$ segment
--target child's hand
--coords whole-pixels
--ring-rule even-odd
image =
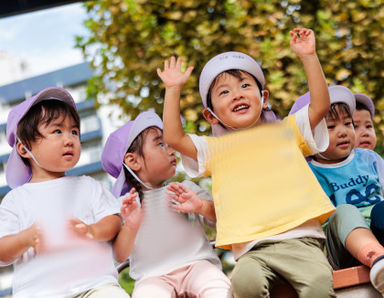
[[[295,28],[294,30],[290,32],[291,37],[290,46],[294,53],[299,56],[299,57],[308,55],[312,55],[316,53],[315,38],[314,33],[311,29],[301,28]]]
[[[44,251],[43,239],[42,234],[40,226],[35,223],[32,226],[27,229],[23,231],[24,236],[28,242],[30,247],[33,247],[35,255],[36,254],[38,254]]]
[[[74,232],[75,234],[81,238],[86,239],[94,239],[94,235],[92,229],[90,225],[87,225],[78,219],[77,218],[73,218],[69,220],[69,227],[70,231]]]
[[[181,68],[182,58],[178,57],[177,61],[175,61],[175,57],[173,55],[170,60],[170,65],[167,59],[164,62],[164,72],[163,70],[162,72],[160,68],[157,69],[157,73],[165,85],[166,88],[171,87],[182,87],[187,81],[193,69],[193,66],[189,66],[184,73],[181,72]]]
[[[181,204],[171,204],[172,208],[175,210],[187,213],[191,213],[195,212],[199,213],[202,207],[203,207],[203,203],[201,199],[192,191],[179,182],[179,184],[171,183],[167,186],[167,190],[172,192],[168,194],[169,199],[177,202]]]
[[[139,206],[137,199],[138,194],[134,188],[132,188],[127,196],[123,199],[121,209],[121,214],[124,220],[126,225],[127,225],[131,228],[137,230],[139,227],[141,223],[144,213],[144,208]]]

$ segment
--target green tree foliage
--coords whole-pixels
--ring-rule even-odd
[[[350,88],[355,92],[362,92],[374,99],[377,110],[375,121],[380,141],[384,133],[383,113],[384,97],[381,89],[384,84],[384,62],[383,58],[384,42],[384,6],[382,0],[342,0],[336,1],[262,0],[161,0],[98,0],[84,3],[90,15],[85,24],[91,33],[87,36],[77,37],[77,45],[90,60],[98,75],[93,78],[89,85],[89,94],[94,97],[99,93],[107,94],[110,103],[120,106],[123,112],[134,117],[140,112],[152,107],[161,115],[164,91],[155,70],[163,65],[163,60],[172,56],[182,56],[186,64],[196,66],[193,74],[184,89],[181,105],[183,115],[186,121],[186,131],[204,133],[209,132],[209,126],[201,114],[202,106],[198,91],[198,80],[201,69],[210,58],[218,53],[231,50],[242,51],[249,54],[260,62],[266,77],[266,88],[271,92],[271,103],[281,116],[285,116],[296,98],[307,91],[306,77],[302,65],[289,48],[289,30],[295,27],[308,27],[313,29],[316,33],[318,54],[329,84],[342,84]]]

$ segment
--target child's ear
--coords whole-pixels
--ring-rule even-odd
[[[211,124],[218,124],[219,122],[219,120],[215,117],[214,116],[211,112],[211,111],[206,108],[204,108],[203,113],[204,118]]]
[[[124,159],[124,163],[131,169],[136,172],[140,170],[142,166],[141,164],[141,160],[138,155],[139,154],[129,152],[125,155]]]
[[[16,148],[19,155],[24,158],[30,159],[31,157],[30,155],[26,150],[22,143],[18,142],[17,143]]]
[[[268,108],[269,92],[268,90],[262,90],[262,93],[264,97],[263,106],[262,108],[264,109]]]

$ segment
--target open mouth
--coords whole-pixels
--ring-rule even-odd
[[[233,109],[232,111],[234,112],[238,112],[240,111],[249,109],[249,105],[245,104],[238,104],[240,105],[236,105]]]
[[[177,165],[177,161],[176,160],[172,160],[171,163],[172,166],[176,166]]]
[[[73,155],[73,153],[71,152],[67,152],[63,154],[64,157],[68,157],[68,156],[72,157]]]

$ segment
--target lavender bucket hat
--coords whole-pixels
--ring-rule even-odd
[[[250,56],[240,52],[230,51],[215,56],[208,61],[201,72],[199,80],[199,90],[202,101],[205,108],[208,108],[207,103],[207,97],[209,89],[213,81],[218,75],[227,70],[236,69],[245,71],[254,76],[258,80],[264,90],[265,80],[262,69],[256,61]],[[212,134],[215,136],[219,136],[229,132],[219,124],[214,124],[212,127]],[[277,120],[272,110],[264,110],[263,112],[266,119],[272,119],[267,121],[268,123]],[[272,113],[274,115],[269,115],[268,113]]]
[[[354,113],[356,105],[354,94],[346,87],[339,85],[334,85],[336,86],[332,86],[328,87],[330,99],[331,104],[335,103],[340,102],[344,103],[348,105],[352,114]],[[299,110],[310,103],[310,93],[308,92],[298,98],[291,108],[289,115],[296,113]]]
[[[374,117],[375,113],[375,109],[374,104],[372,100],[369,96],[366,95],[361,93],[354,93],[354,94],[356,101],[357,102],[362,104],[366,106],[369,110],[372,118]]]
[[[163,129],[163,125],[162,121],[158,115],[151,111],[146,111],[139,114],[136,119],[127,123],[110,134],[107,140],[102,153],[102,163],[104,170],[112,176],[116,178],[116,180],[112,188],[112,192],[115,197],[119,197],[129,191],[133,186],[127,184],[123,165],[125,156],[132,143],[141,132],[147,128],[154,126]]]
[[[72,106],[77,110],[76,105],[70,93],[65,89],[58,87],[50,87],[45,89],[44,89],[32,97],[24,101],[12,109],[8,115],[6,133],[7,142],[12,148],[6,167],[6,181],[10,188],[15,188],[26,183],[31,179],[32,173],[31,168],[24,163],[16,148],[17,140],[17,128],[20,121],[27,113],[32,106],[44,100],[57,100],[62,101]]]

